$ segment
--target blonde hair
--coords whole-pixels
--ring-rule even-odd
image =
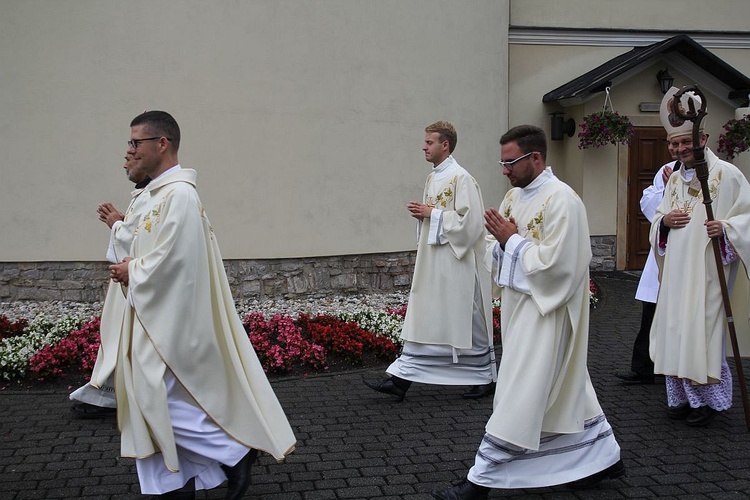
[[[453,125],[447,121],[438,121],[424,128],[426,133],[439,133],[439,140],[442,142],[447,140],[449,143],[449,152],[452,153],[456,147],[457,141],[457,134]]]

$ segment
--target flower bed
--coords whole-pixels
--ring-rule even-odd
[[[407,308],[406,304],[378,308],[366,305],[366,298],[342,308],[339,300],[330,301],[328,309],[300,307],[306,311],[297,314],[278,312],[265,313],[256,311],[244,315],[243,325],[266,372],[273,375],[319,373],[350,368],[388,363],[396,357],[401,347],[400,334]],[[99,332],[100,320],[97,316],[87,321],[81,316],[64,316],[54,322],[42,313],[31,320],[0,315],[0,379],[7,381],[30,380],[39,382],[61,378],[74,374],[87,381],[95,362],[100,342]],[[500,300],[496,298],[493,302],[493,334],[496,344],[500,344]],[[595,306],[597,300],[597,289],[591,281],[591,305]]]

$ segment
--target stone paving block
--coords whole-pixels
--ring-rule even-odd
[[[264,454],[253,470],[253,484],[247,498],[288,500],[371,499],[427,500],[432,489],[443,488],[464,477],[471,466],[493,406],[491,398],[474,401],[461,399],[462,387],[444,387],[415,384],[402,404],[368,390],[362,383],[362,378],[382,378],[384,366],[333,375],[270,379],[298,437],[297,451],[281,464]],[[492,491],[490,499],[505,498],[556,500],[676,498],[680,500],[748,498],[750,483],[750,441],[737,391],[733,408],[720,415],[709,429],[694,429],[666,417],[666,398],[663,377],[652,385],[623,386],[613,373],[629,368],[631,348],[640,322],[640,304],[633,298],[638,279],[626,273],[608,273],[595,277],[604,294],[598,308],[592,311],[589,352],[589,372],[603,408],[619,442],[628,476],[584,491],[570,491],[560,487],[525,490]],[[85,421],[75,419],[69,410],[68,390],[0,393],[4,419],[0,428],[0,499],[31,498],[76,498],[122,500],[140,499],[134,460],[119,458],[119,436],[114,419]],[[196,495],[199,500],[224,499],[224,486]],[[750,374],[750,359],[742,366]]]
[[[336,500],[337,498],[335,491],[326,489],[324,490],[316,490],[303,493],[303,500]]]
[[[401,498],[402,495],[411,494],[415,493],[414,488],[410,485],[402,484],[400,485],[387,485],[382,488],[382,492],[386,497]]]
[[[733,491],[729,492],[723,492],[710,495],[712,500],[734,500],[747,499],[748,495],[746,491]]]
[[[367,487],[357,487],[341,489],[337,490],[338,498],[345,499],[354,499],[377,498],[382,495],[381,490],[377,487],[369,486]]]
[[[315,484],[316,488],[331,489],[336,491],[347,487],[348,485],[347,481],[342,477],[349,477],[356,474],[350,470],[348,474],[342,474],[338,476],[333,476],[325,479],[321,481],[317,481]]]
[[[285,492],[283,493],[266,495],[262,497],[265,500],[301,500],[304,498],[300,492]]]
[[[19,491],[14,498],[16,500],[23,500],[42,499],[47,498],[47,492],[44,490],[27,490],[23,491]],[[68,497],[64,496],[59,497],[62,498],[76,498],[72,496]],[[62,490],[59,494],[61,495],[65,494]]]

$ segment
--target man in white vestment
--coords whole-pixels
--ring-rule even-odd
[[[134,232],[130,256],[110,267],[112,278],[123,285],[127,299],[121,320],[115,383],[122,456],[135,458],[142,493],[174,498],[195,498],[195,490],[213,488],[228,479],[226,499],[240,499],[251,484],[251,467],[260,449],[280,461],[295,448],[295,437],[237,315],[216,239],[196,190],[196,171],[180,167],[177,155],[180,139],[179,127],[173,117],[164,111],[148,111],[132,120],[129,150],[152,180],[144,191],[146,206]]]
[[[422,202],[412,201],[407,204],[407,211],[417,220],[418,244],[415,267],[405,320],[401,334],[404,344],[401,354],[386,370],[390,377],[379,381],[365,381],[366,385],[376,391],[392,395],[400,402],[413,382],[442,385],[469,385],[462,397],[476,399],[492,394],[495,388],[496,366],[492,330],[491,285],[489,271],[484,264],[484,231],[482,215],[484,208],[480,189],[473,177],[455,161],[452,155],[458,138],[455,129],[449,122],[440,121],[426,127],[423,149],[427,161],[434,165],[426,181]]]
[[[485,212],[486,227],[489,232],[487,257],[492,265],[492,278],[501,291],[501,330],[503,350],[499,366],[493,413],[467,478],[453,487],[432,493],[434,498],[470,500],[486,499],[491,488],[507,489],[543,487],[565,483],[574,488],[591,486],[604,479],[624,475],[619,446],[599,404],[587,370],[589,311],[589,266],[591,251],[586,210],[581,200],[571,188],[556,178],[546,163],[547,142],[544,132],[538,126],[522,125],[511,129],[500,138],[503,171],[513,187],[505,196],[498,210],[491,208]]]
[[[678,89],[674,86],[663,97],[660,118],[671,142],[684,166],[670,177],[666,185],[664,197],[652,223],[650,237],[660,271],[660,290],[650,336],[650,353],[655,365],[655,372],[666,375],[668,417],[687,421],[688,426],[701,427],[709,425],[718,413],[732,406],[732,376],[726,360],[726,320],[714,251],[711,239],[718,238],[724,275],[730,292],[736,280],[747,279],[747,266],[750,256],[750,186],[744,175],[733,165],[720,159],[707,147],[704,151],[708,172],[708,183],[714,220],[708,222],[700,182],[696,175],[694,147],[704,147],[708,136],[701,130],[699,135],[700,145],[693,144],[693,122],[684,122],[673,114],[671,104]],[[733,316],[744,322],[748,321],[747,302],[732,304]],[[694,110],[701,107],[700,97],[690,92],[682,94],[681,105],[688,110],[688,99],[693,99]]]
[[[651,247],[636,291],[635,299],[642,302],[642,316],[639,330],[633,345],[630,371],[615,374],[627,384],[653,384],[655,379],[653,362],[650,356],[649,342],[650,332],[657,301],[659,286],[658,268],[653,249]],[[666,183],[673,171],[679,170],[681,163],[677,158],[677,151],[668,140],[667,147],[673,160],[660,168],[655,175],[652,185],[644,189],[640,202],[640,209],[649,222],[653,222],[656,210],[662,200]]]
[[[90,381],[70,394],[70,399],[74,401],[71,411],[80,418],[99,418],[115,414],[116,400],[114,393],[114,373],[119,335],[119,324],[124,310],[125,300],[120,285],[110,280],[101,317],[100,333],[101,341]],[[112,263],[121,262],[129,253],[135,226],[140,218],[144,198],[138,198],[150,180],[133,156],[128,153],[124,166],[128,179],[136,185],[131,194],[131,201],[125,213],[121,213],[109,202],[102,203],[97,208],[98,218],[110,228],[110,240],[107,252],[107,260]]]

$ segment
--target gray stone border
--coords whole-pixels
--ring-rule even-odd
[[[224,261],[233,295],[236,300],[261,299],[272,297],[321,297],[336,294],[356,294],[409,292],[416,251],[304,258],[228,260]],[[96,302],[102,300],[106,291],[108,275],[106,262],[0,262],[0,301],[6,302],[30,300],[37,301],[53,301]],[[595,236],[591,238],[593,256],[591,264],[591,271],[611,271],[615,269],[615,236]]]

